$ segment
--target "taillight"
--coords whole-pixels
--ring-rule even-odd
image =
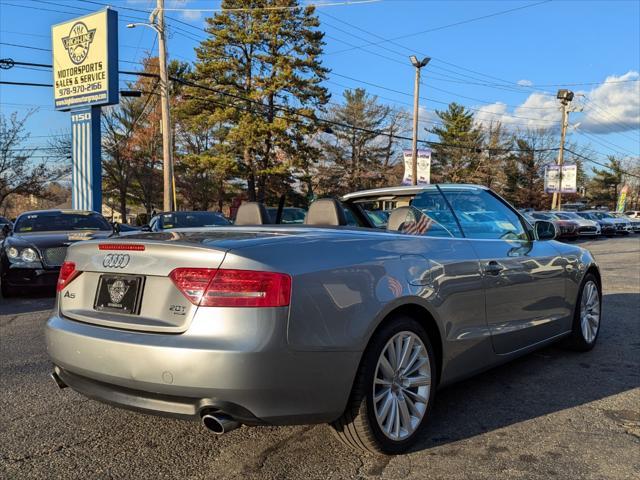
[[[201,306],[232,307],[273,307],[288,306],[290,302],[291,290],[291,276],[282,273],[240,270],[222,269],[216,270],[196,268],[178,268],[171,272],[170,277],[178,288],[193,304]]]
[[[78,271],[77,272],[75,262],[65,261],[62,265],[60,270],[56,289],[58,293],[65,288],[70,282],[78,276],[81,272]]]

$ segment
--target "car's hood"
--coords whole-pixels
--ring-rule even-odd
[[[40,248],[44,248],[56,246],[67,245],[84,240],[101,239],[106,238],[112,235],[112,231],[59,231],[57,232],[15,233],[6,239],[8,243],[19,243],[33,245]]]

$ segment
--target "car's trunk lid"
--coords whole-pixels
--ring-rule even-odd
[[[217,239],[228,239],[229,235],[182,235],[153,234],[127,237],[116,240],[109,239],[97,242],[82,242],[69,248],[67,259],[75,264],[75,269],[82,273],[71,281],[58,295],[60,313],[70,319],[110,327],[153,332],[180,333],[187,329],[197,309],[176,287],[169,275],[175,268],[188,267],[218,269],[228,248],[215,245]]]

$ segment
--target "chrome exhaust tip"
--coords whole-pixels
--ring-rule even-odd
[[[68,387],[68,385],[64,383],[65,382],[61,379],[56,371],[53,371],[50,375],[50,376],[54,381],[59,388],[59,389],[63,389]]]
[[[206,413],[201,416],[202,424],[210,431],[217,435],[221,435],[239,427],[241,424],[228,415],[220,413],[210,412],[212,413]]]

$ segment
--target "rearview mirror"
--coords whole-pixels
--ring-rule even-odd
[[[552,240],[556,238],[558,233],[555,225],[553,222],[542,220],[536,221],[534,226],[535,232],[536,240]]]

